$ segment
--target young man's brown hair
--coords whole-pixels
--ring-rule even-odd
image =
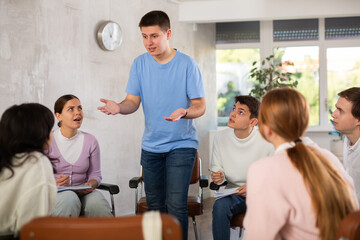
[[[236,96],[234,99],[236,104],[238,101],[240,104],[244,104],[245,105],[249,108],[250,114],[250,119],[254,118],[258,118],[260,103],[260,101],[254,97],[246,95],[242,95],[240,96]]]
[[[140,21],[139,23],[139,27],[142,28],[142,27],[155,26],[159,26],[162,30],[166,32],[169,28],[170,30],[170,20],[168,16],[165,12],[161,11],[151,11],[143,16]]]
[[[352,107],[351,112],[354,117],[359,120],[360,120],[360,87],[354,87],[347,89],[337,94],[341,97],[345,99],[353,104]]]

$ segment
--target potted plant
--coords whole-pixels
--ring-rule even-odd
[[[332,153],[338,157],[341,162],[343,161],[343,147],[344,143],[343,138],[344,140],[344,134],[341,132],[340,132],[334,128],[334,130],[330,131],[329,130],[329,135],[334,135],[338,137],[330,140],[330,149]],[[334,127],[334,122],[331,118],[330,121]],[[329,111],[331,115],[333,112],[330,108]]]
[[[294,65],[291,61],[281,62],[281,55],[277,47],[276,51],[278,58],[273,54],[260,61],[254,61],[252,65],[253,67],[250,72],[249,79],[254,83],[253,88],[250,92],[250,95],[260,99],[270,90],[274,88],[287,87],[296,88],[298,84],[298,81],[291,78],[293,73],[288,70],[294,66]]]

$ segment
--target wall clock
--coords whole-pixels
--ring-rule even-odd
[[[108,51],[112,51],[119,47],[122,41],[122,32],[120,26],[115,22],[111,21],[107,21],[103,23],[102,23],[99,28],[97,34],[97,40],[101,49]]]

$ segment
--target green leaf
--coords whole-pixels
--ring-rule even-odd
[[[257,64],[257,60],[253,64],[254,67],[250,70],[249,78],[253,83],[253,88],[250,92],[251,95],[260,99],[266,92],[274,88],[282,87],[287,86],[292,87],[296,87],[298,83],[297,80],[292,81],[291,77],[292,73],[290,72],[283,72],[282,66],[284,65],[280,62],[276,62],[275,65],[273,61],[274,57],[274,53],[261,61],[261,66],[254,66]],[[267,66],[265,67],[266,62]]]

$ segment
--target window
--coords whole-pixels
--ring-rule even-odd
[[[248,94],[253,84],[248,79],[249,73],[253,62],[260,60],[260,50],[258,47],[254,48],[248,47],[247,44],[258,44],[260,41],[260,21],[254,21],[252,22],[216,23],[216,40],[217,46],[222,44],[227,47],[224,49],[219,48],[216,52],[216,60],[217,94],[218,126],[226,126],[228,121],[229,114],[231,113],[234,103],[234,97],[238,95]],[[229,44],[246,44],[245,48],[228,48]]]
[[[243,94],[248,94],[252,87],[252,83],[248,81],[248,76],[253,62],[260,59],[259,49],[229,49],[221,50],[221,49],[216,51],[216,57],[217,63],[216,67],[217,87],[217,92],[218,126],[227,126],[228,117],[232,110],[234,103],[234,97]]]
[[[260,42],[260,25],[259,21],[254,21],[256,22],[239,22],[221,23],[217,23],[216,26],[216,42],[217,44],[226,43],[237,43],[256,42]]]
[[[326,18],[325,21],[325,39],[359,39],[360,37],[360,17],[348,17],[346,18]]]
[[[319,36],[318,27],[318,19],[306,19],[304,20],[277,20],[273,21],[273,37],[274,41],[294,41],[313,40],[317,40]]]
[[[337,93],[342,90],[352,87],[356,86],[360,86],[360,47],[349,47],[345,48],[327,48],[327,71],[328,87],[327,92],[329,109],[335,110],[335,106],[337,99]]]
[[[284,53],[281,59],[281,62],[291,61],[294,65],[293,75],[292,77],[298,79],[298,85],[297,89],[305,96],[310,106],[310,116],[309,125],[320,125],[319,112],[319,47],[315,46],[307,46],[305,47],[287,47],[279,48],[279,51]]]
[[[329,120],[329,109],[333,109],[337,99],[337,93],[347,88],[360,85],[360,17],[349,17],[347,18],[336,18],[292,20],[260,21],[259,28],[259,41],[219,41],[217,36],[217,79],[218,101],[218,126],[226,125],[228,114],[225,105],[230,104],[230,89],[233,95],[240,94],[248,94],[252,86],[248,79],[248,74],[251,67],[250,63],[255,60],[262,59],[274,53],[275,48],[280,48],[282,62],[291,60],[294,64],[294,77],[299,80],[298,90],[303,93],[310,105],[310,125],[308,131],[328,131],[331,127]],[[234,28],[233,32],[240,31],[245,28]],[[217,25],[217,32],[221,25]],[[225,31],[231,32],[231,28]],[[253,32],[258,31],[255,27]]]

